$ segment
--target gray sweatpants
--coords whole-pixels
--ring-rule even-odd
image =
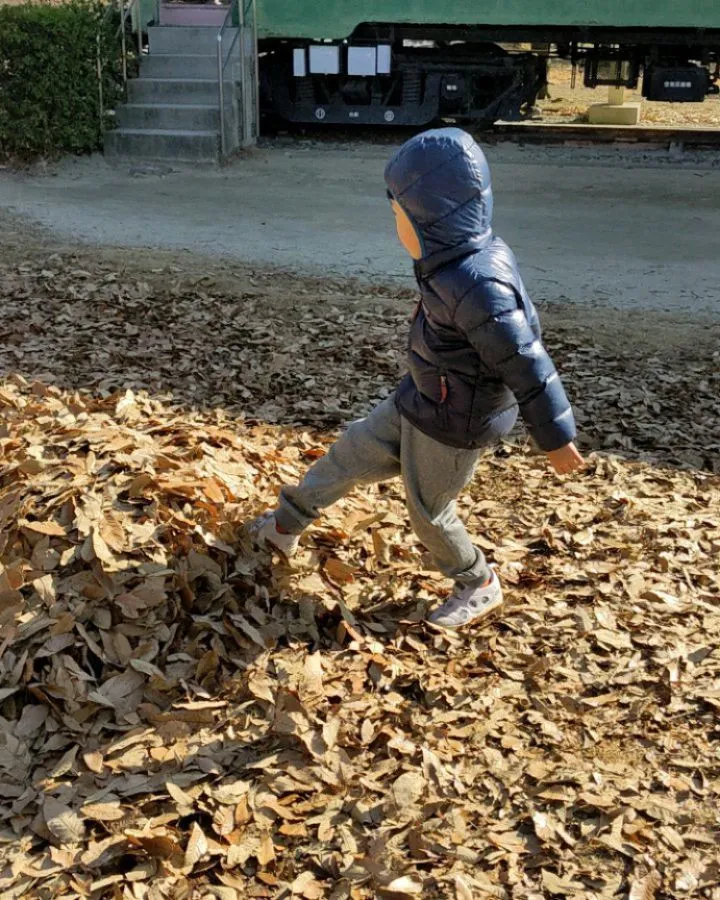
[[[309,469],[300,485],[282,488],[276,519],[281,528],[292,534],[300,534],[328,507],[350,492],[356,485],[379,482],[402,476],[410,521],[417,537],[430,553],[439,571],[463,585],[487,582],[490,575],[484,556],[472,543],[456,512],[455,499],[471,479],[481,451],[456,449],[442,444],[425,435],[400,415],[393,395],[377,406],[367,418],[353,423],[332,446],[328,454],[320,459]]]

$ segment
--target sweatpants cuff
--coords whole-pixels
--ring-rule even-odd
[[[297,535],[302,534],[310,523],[306,523],[296,516],[291,509],[281,504],[275,511],[275,520],[280,529],[288,534]]]
[[[492,573],[482,553],[479,549],[475,548],[477,553],[475,563],[463,572],[452,575],[455,582],[463,587],[479,585],[485,584],[491,577]]]

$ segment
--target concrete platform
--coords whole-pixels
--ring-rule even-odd
[[[641,104],[636,102],[626,102],[621,104],[593,104],[588,111],[588,123],[599,125],[612,125],[633,126],[638,125],[641,115]]]
[[[636,126],[640,122],[641,104],[636,102],[625,102],[625,87],[608,87],[608,99],[606,103],[592,105],[588,112],[588,121],[592,124]]]

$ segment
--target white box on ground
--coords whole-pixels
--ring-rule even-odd
[[[376,73],[376,47],[366,47],[350,46],[348,49],[348,75],[353,76],[374,76]]]
[[[391,45],[380,45],[376,47],[377,55],[377,64],[376,68],[377,74],[390,74],[391,70]]]
[[[310,47],[310,72],[316,74],[325,74],[334,75],[339,74],[340,69],[339,64],[339,47],[334,45],[314,45]]]
[[[293,51],[293,74],[297,77],[305,77],[307,74],[307,69],[306,52],[305,48],[295,48]]]

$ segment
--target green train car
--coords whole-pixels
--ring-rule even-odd
[[[720,75],[720,0],[524,0],[290,0],[257,0],[263,108],[278,118],[294,123],[425,125],[443,117],[477,124],[521,117],[545,88],[548,58],[563,57],[582,66],[586,86],[637,86],[642,78],[643,94],[650,101],[700,101],[717,92]]]

